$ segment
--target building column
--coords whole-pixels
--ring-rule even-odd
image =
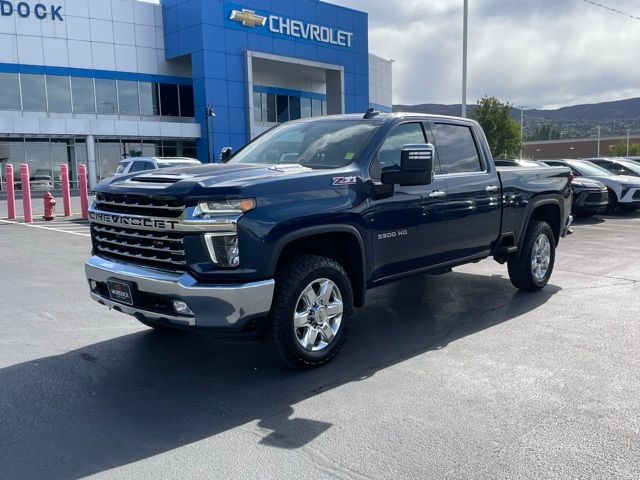
[[[95,140],[93,135],[89,135],[86,137],[87,159],[87,163],[89,182],[89,189],[92,189],[97,183],[97,168],[95,154]]]

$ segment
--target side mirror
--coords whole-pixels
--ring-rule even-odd
[[[393,185],[398,184],[403,186],[428,185],[433,181],[434,171],[433,165],[435,153],[435,147],[431,144],[410,144],[404,146],[401,152],[401,164],[399,170],[395,170],[383,171],[381,175],[381,183]]]
[[[221,149],[220,157],[220,161],[223,163],[227,161],[231,157],[233,153],[233,149],[230,147],[225,147]]]

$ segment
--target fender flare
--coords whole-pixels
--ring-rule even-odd
[[[542,206],[548,205],[552,205],[557,206],[560,211],[560,220],[559,231],[563,230],[562,229],[563,213],[562,202],[555,198],[544,198],[533,202],[529,207],[525,217],[525,221],[522,226],[519,233],[518,244],[519,251],[522,247],[522,244],[526,235],[526,230],[528,226],[534,211],[538,208]],[[557,238],[556,243],[561,239]],[[551,227],[553,228],[553,224]]]
[[[353,235],[356,239],[358,243],[360,252],[362,283],[361,285],[356,286],[361,293],[361,298],[356,298],[356,304],[363,304],[367,282],[367,273],[368,267],[365,243],[360,232],[355,226],[346,224],[325,224],[303,228],[286,234],[279,238],[275,244],[271,258],[268,266],[270,275],[275,275],[277,264],[284,249],[292,242],[303,238],[321,234],[334,233],[347,233]]]

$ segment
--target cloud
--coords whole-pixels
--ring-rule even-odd
[[[612,13],[579,0],[471,0],[470,4],[468,97],[471,102],[486,94],[521,105],[540,107],[604,101],[640,95],[640,64],[637,60],[637,47],[640,42],[640,21]],[[427,1],[423,0],[338,0],[334,3],[369,12],[370,50],[381,56],[394,59],[394,103],[459,103],[461,95],[462,43],[462,0]],[[640,16],[640,6],[636,0],[605,0],[611,7]]]

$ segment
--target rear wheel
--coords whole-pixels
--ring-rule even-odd
[[[521,250],[517,257],[508,261],[508,270],[510,279],[513,285],[519,289],[533,291],[542,289],[548,282],[553,270],[555,259],[555,236],[549,224],[543,221],[532,221],[528,227]]]
[[[330,361],[338,352],[344,342],[345,332],[353,312],[353,293],[347,274],[340,264],[329,258],[311,255],[300,255],[287,260],[276,275],[276,290],[268,327],[267,338],[271,351],[277,359],[290,368],[299,369],[317,367]]]
[[[619,206],[618,197],[617,199],[616,193],[609,189],[608,194],[608,199],[609,197],[607,208],[607,212],[610,213],[614,213],[618,210]]]

